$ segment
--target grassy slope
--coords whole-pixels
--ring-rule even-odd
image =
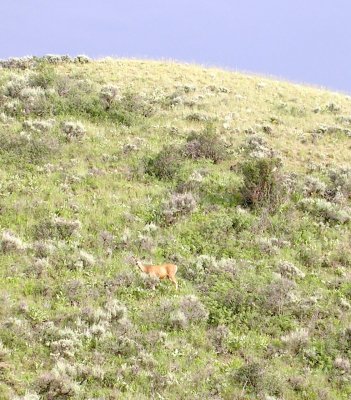
[[[347,399],[351,395],[350,346],[351,255],[349,223],[328,223],[320,214],[303,212],[297,204],[305,195],[303,187],[307,175],[312,175],[329,185],[328,170],[349,165],[351,99],[344,95],[243,74],[166,62],[103,60],[84,64],[66,63],[30,71],[0,69],[0,107],[4,112],[0,126],[0,229],[10,230],[26,244],[22,250],[18,243],[7,249],[4,237],[0,259],[0,342],[0,398],[9,398],[35,392],[46,398],[212,398],[224,398]],[[253,133],[262,137],[281,156],[284,174],[296,173],[297,186],[277,211],[239,209],[242,178],[238,164],[247,157],[241,146]],[[207,123],[187,119],[195,113],[207,116],[212,122],[218,138],[226,144],[226,159],[216,164],[207,159],[191,160],[183,157],[175,175],[170,181],[146,174],[145,160],[153,157],[167,144],[175,151],[185,143],[191,130],[202,132]],[[197,208],[167,225],[162,218],[163,204],[181,183],[188,182],[193,171],[207,171],[194,191]],[[178,262],[180,289],[177,293],[167,281],[151,291],[152,282],[141,277],[131,265],[131,253],[155,263],[171,260]],[[117,85],[121,94],[136,93],[143,98],[132,98],[126,112],[127,123],[110,116],[111,111],[85,104],[85,99],[99,99],[100,88],[106,84]],[[5,89],[14,75],[28,76],[27,86],[35,86],[44,76],[45,93],[37,103],[22,94],[10,95]],[[53,128],[42,134],[32,133],[28,140],[22,124],[25,119],[49,119],[56,120]],[[83,123],[87,132],[82,140],[66,141],[60,123],[78,120]],[[127,309],[127,318],[114,321],[105,310],[110,299],[118,299]],[[281,261],[293,262],[305,275],[282,278],[277,274]],[[82,223],[71,235],[52,223],[55,216]],[[220,259],[229,259],[234,272],[215,272]],[[201,254],[206,256],[210,277],[201,276]],[[346,194],[340,205],[347,213],[350,200]],[[82,260],[81,249],[93,256],[96,261]],[[192,310],[186,304],[188,294],[196,296]],[[144,105],[152,107],[151,116],[141,116]],[[40,252],[37,247],[50,243],[54,249]],[[169,95],[182,98],[170,107]],[[8,102],[18,101],[17,111],[10,110]],[[58,97],[59,82],[68,89]]]

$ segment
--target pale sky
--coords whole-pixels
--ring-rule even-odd
[[[0,0],[0,59],[13,56],[55,54],[86,54],[94,58],[108,56],[159,59],[170,59],[272,76],[291,81],[321,86],[351,94],[351,0],[153,0]]]

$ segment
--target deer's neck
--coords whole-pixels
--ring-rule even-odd
[[[144,272],[144,268],[143,264],[139,261],[137,259],[137,266],[138,266],[140,270]]]

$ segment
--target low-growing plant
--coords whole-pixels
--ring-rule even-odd
[[[180,303],[180,309],[183,313],[188,321],[192,323],[198,324],[202,322],[206,322],[208,317],[208,312],[205,307],[197,297],[193,295],[190,295],[183,298]]]
[[[230,331],[226,325],[219,325],[213,328],[212,328],[210,332],[209,337],[215,349],[216,353],[221,354],[226,354],[228,351],[228,343],[227,343],[230,333]]]
[[[325,183],[318,178],[313,176],[307,176],[304,183],[303,192],[305,196],[313,196],[315,195],[324,196],[327,186]]]
[[[330,193],[335,195],[339,190],[348,200],[351,196],[351,169],[347,167],[343,167],[341,168],[333,168],[328,171],[328,175],[331,182],[331,186],[332,187],[328,188]]]
[[[60,153],[60,145],[58,140],[52,136],[35,133],[19,132],[21,133],[3,132],[0,129],[0,154],[9,162],[13,162],[17,158],[21,160],[25,163],[34,164],[40,164],[49,157],[54,157]]]
[[[62,399],[67,399],[78,394],[80,387],[78,383],[73,380],[70,376],[60,374],[59,372],[54,371],[52,372],[47,372],[42,374],[38,380],[37,386],[39,394],[48,396],[46,398],[53,399],[57,398]]]
[[[80,140],[83,138],[86,133],[86,129],[85,128],[81,122],[64,122],[62,125],[62,129],[66,136],[67,141]]]
[[[46,219],[36,225],[35,230],[35,235],[37,239],[47,240],[49,238],[51,239],[58,238],[62,240],[67,240],[78,233],[81,228],[81,224],[79,220],[70,220],[60,217],[56,216],[50,219]]]
[[[294,303],[295,299],[294,288],[295,290],[296,284],[292,281],[286,278],[282,278],[273,281],[263,289],[263,307],[268,313],[273,314],[281,314],[286,312],[288,307]]]
[[[318,199],[309,198],[305,198],[300,201],[298,205],[303,210],[308,212],[317,217],[321,218],[322,220],[342,224],[348,223],[351,218],[351,213],[349,208],[344,208],[328,201],[324,199],[316,198]]]
[[[290,279],[297,277],[298,278],[304,278],[306,274],[302,271],[292,263],[287,261],[280,261],[278,264],[278,270],[283,277]]]
[[[303,328],[292,332],[286,335],[282,336],[281,341],[287,346],[289,350],[296,354],[304,348],[308,344],[309,340],[309,333],[307,329]]]
[[[195,112],[190,114],[185,118],[189,121],[196,122],[208,122],[210,119],[210,117],[206,114]]]
[[[180,310],[175,310],[170,314],[168,322],[169,326],[174,329],[184,329],[187,327],[188,323],[188,321],[184,313]]]
[[[50,131],[53,127],[56,121],[52,120],[27,120],[23,122],[23,128],[26,130],[35,132],[46,133]]]
[[[13,252],[23,252],[26,248],[26,246],[20,238],[18,237],[12,232],[8,230],[4,230],[2,234],[1,241],[1,249],[4,253]]]

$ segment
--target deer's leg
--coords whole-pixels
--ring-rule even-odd
[[[176,279],[175,276],[169,276],[169,280],[175,285],[175,289],[178,290],[178,284]]]

